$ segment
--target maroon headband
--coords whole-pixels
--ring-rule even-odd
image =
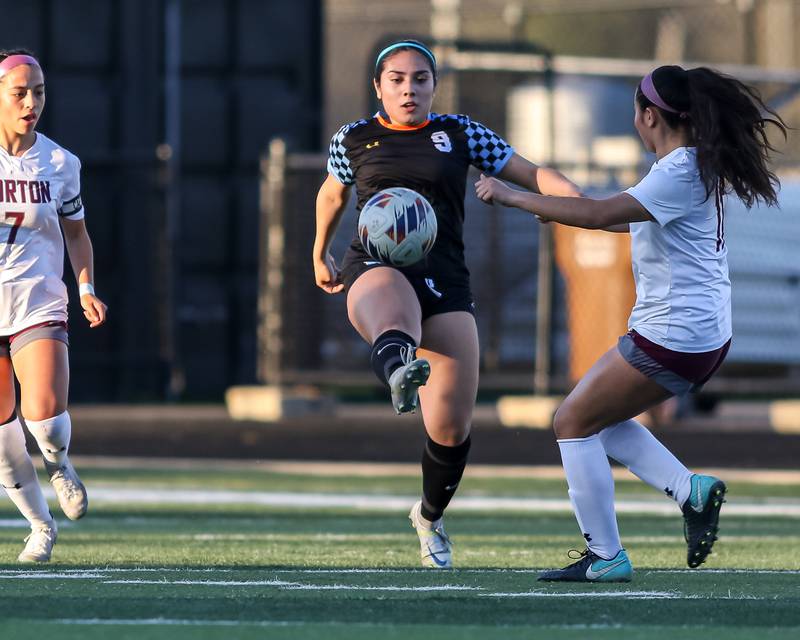
[[[18,66],[27,64],[39,67],[41,66],[34,57],[22,54],[15,54],[7,57],[0,62],[0,78],[4,77],[10,70]]]
[[[654,85],[651,72],[644,77],[640,84],[640,88],[643,95],[651,102],[660,108],[666,111],[677,114],[682,113],[677,110],[669,106],[661,97],[658,93]]]

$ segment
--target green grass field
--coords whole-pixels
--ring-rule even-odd
[[[418,546],[405,514],[418,490],[419,480],[409,475],[366,477],[266,472],[251,468],[204,470],[203,465],[188,469],[82,467],[93,500],[88,518],[74,524],[59,518],[60,535],[51,564],[26,568],[14,563],[26,531],[7,500],[0,503],[0,639],[29,638],[57,631],[59,639],[130,638],[401,638],[677,638],[722,633],[725,640],[800,637],[800,484],[730,483],[730,501],[723,512],[721,537],[713,555],[700,571],[686,569],[681,519],[675,506],[664,515],[646,507],[669,505],[669,501],[638,482],[618,481],[618,501],[639,506],[619,514],[620,530],[636,571],[633,583],[618,585],[555,585],[536,582],[537,569],[567,564],[567,549],[582,547],[572,514],[557,505],[566,498],[563,482],[550,479],[466,478],[446,522],[455,544],[456,571],[434,572],[418,569]],[[373,497],[364,508],[325,506],[324,498]],[[543,510],[514,510],[514,498],[542,498]],[[481,505],[497,495],[511,502],[492,516]],[[269,504],[288,497],[294,504]]]

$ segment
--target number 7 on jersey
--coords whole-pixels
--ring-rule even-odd
[[[6,242],[7,245],[14,244],[18,231],[24,219],[25,213],[23,212],[5,212],[5,220],[12,219],[11,229]]]

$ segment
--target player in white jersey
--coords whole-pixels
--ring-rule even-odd
[[[94,294],[92,245],[86,230],[80,192],[79,159],[34,129],[45,105],[44,75],[38,62],[28,51],[0,51],[0,482],[23,516],[30,522],[31,532],[18,559],[23,562],[48,562],[58,531],[37,480],[15,404],[14,374],[20,383],[21,412],[27,427],[38,443],[47,471],[61,507],[67,517],[74,520],[84,516],[88,503],[85,489],[68,458],[71,427],[67,406],[69,375],[67,325],[67,292],[62,277],[65,242],[79,286],[81,307],[92,328],[105,323],[106,307]]]
[[[776,206],[777,179],[766,164],[771,147],[765,133],[767,122],[775,125],[786,135],[784,120],[765,106],[755,91],[735,79],[706,68],[685,69],[663,65],[644,77],[636,90],[634,124],[647,150],[655,153],[657,159],[648,175],[638,185],[605,200],[549,197],[513,190],[494,179],[481,177],[476,187],[479,198],[527,209],[543,220],[584,228],[630,232],[637,299],[629,321],[629,332],[591,368],[559,408],[553,419],[572,504],[587,546],[578,561],[563,569],[544,572],[539,580],[592,582],[629,581],[633,569],[620,540],[614,509],[614,486],[607,455],[627,466],[636,475],[680,504],[684,518],[688,566],[698,567],[710,552],[718,531],[718,517],[727,486],[717,478],[692,473],[633,417],[672,396],[698,390],[715,372],[727,353],[731,337],[730,289],[723,229],[722,196],[733,192],[749,207],[757,201]]]

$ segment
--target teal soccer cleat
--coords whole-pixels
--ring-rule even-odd
[[[705,561],[706,557],[711,554],[713,545],[717,537],[720,510],[727,490],[725,483],[716,477],[696,474],[691,477],[691,488],[690,495],[682,507],[684,519],[684,533],[687,544],[687,563],[690,568],[696,568]]]
[[[624,549],[620,550],[614,558],[607,560],[600,557],[587,548],[582,553],[574,550],[570,552],[580,553],[580,560],[562,569],[546,571],[540,574],[538,578],[539,581],[590,582],[630,582],[633,574],[633,569],[630,561]]]

